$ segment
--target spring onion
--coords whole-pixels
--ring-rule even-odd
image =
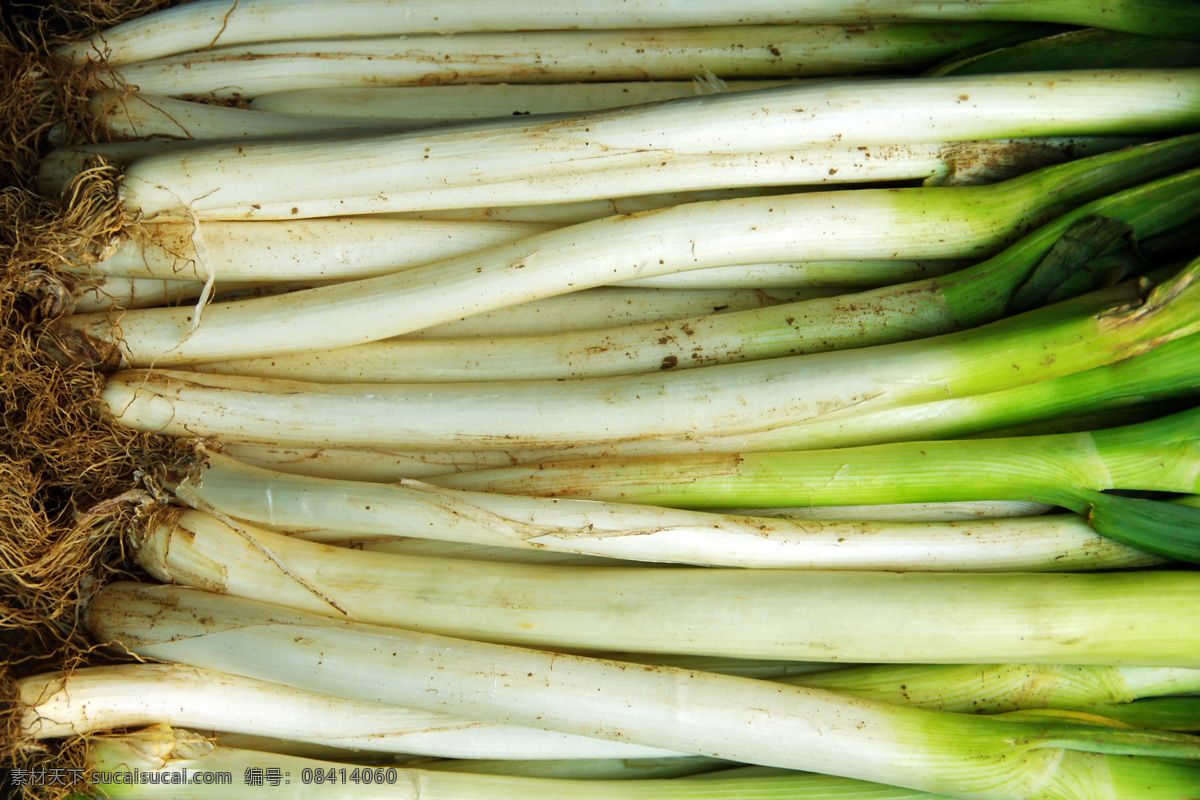
[[[550,83],[582,81],[687,80],[706,71],[725,78],[759,79],[883,72],[902,74],[922,71],[955,54],[997,40],[1036,35],[1036,29],[1014,24],[878,24],[868,26],[750,25],[631,30],[466,33],[454,36],[422,35],[325,38],[219,46],[145,62],[126,64],[95,74],[93,82],[111,86],[137,86],[141,92],[165,96],[210,95],[220,98],[253,98],[266,94],[300,90],[464,83]]]
[[[830,569],[997,571],[1059,571],[1140,566],[1159,561],[1145,553],[1108,542],[1073,515],[956,522],[847,522],[739,517],[640,506],[453,491],[407,480],[395,485],[300,477],[249,466],[213,453],[195,478],[186,479],[177,489],[178,496],[194,505],[311,541],[382,537],[418,537],[512,548],[586,553],[608,557],[722,566]]]
[[[1182,800],[1195,786],[1195,769],[1150,758],[1113,758],[1116,754],[1192,758],[1200,754],[1196,738],[1090,724],[1076,716],[1026,712],[1018,719],[955,714],[894,706],[828,692],[728,676],[666,668],[630,669],[629,665],[334,620],[266,604],[175,587],[112,584],[98,592],[87,614],[93,635],[148,658],[165,659],[348,697],[457,713],[765,765],[814,771],[968,798],[1092,800],[1098,791],[1120,793],[1141,779]],[[941,597],[936,602],[940,614],[956,607]]]
[[[348,619],[481,640],[574,650],[617,650],[809,661],[983,663],[1009,662],[1198,667],[1193,615],[1176,609],[1182,593],[1196,591],[1197,576],[1188,572],[1102,573],[962,573],[714,569],[697,567],[576,567],[474,561],[359,551],[307,542],[238,523],[235,528],[203,512],[184,512],[177,525],[159,525],[138,543],[137,560],[156,579]],[[1129,617],[1093,607],[1099,597],[1118,594],[1130,605]],[[672,607],[687,607],[688,624],[662,628],[660,616]],[[956,641],[952,652],[942,645],[947,635]]]
[[[300,5],[284,0],[244,0],[232,5],[226,0],[203,0],[142,17],[61,49],[62,56],[78,61],[99,57],[114,65],[224,45],[275,40],[425,33],[454,33],[485,30],[604,29],[635,27],[809,23],[870,23],[882,18],[921,20],[1000,20],[1059,23],[1110,28],[1172,38],[1199,38],[1197,11],[1173,0],[1128,0],[1117,5],[1101,0],[1040,0],[1036,2],[1004,0],[942,2],[933,4],[920,0],[871,0],[853,5],[825,0],[780,3],[776,0],[682,6],[653,0],[598,4],[560,3],[549,6],[534,2],[500,7],[485,1],[408,0],[398,3],[385,0],[362,0],[349,7],[339,2],[306,2]]]
[[[860,170],[867,161],[854,148],[1028,136],[1126,135],[1189,131],[1200,118],[1200,84],[1193,69],[1139,71],[1028,73],[1018,75],[850,81],[696,97],[593,113],[537,124],[506,121],[390,136],[363,136],[322,143],[292,141],[200,147],[181,155],[163,153],[140,159],[127,169],[120,191],[126,212],[148,218],[169,214],[185,218],[287,218],[415,210],[489,205],[488,190],[503,187],[504,204],[527,204],[752,184],[793,185],[808,159],[825,161],[825,170],[808,169],[812,181],[857,168],[856,180],[873,179]],[[291,178],[299,171],[305,175],[302,189]],[[839,147],[849,150],[835,162]]]

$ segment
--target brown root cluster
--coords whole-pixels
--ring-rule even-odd
[[[47,745],[24,740],[15,726],[17,708],[11,693],[12,680],[29,674],[103,662],[109,658],[91,647],[78,614],[90,591],[114,577],[128,576],[127,534],[152,521],[165,497],[162,488],[189,464],[192,448],[174,441],[117,427],[98,409],[97,400],[107,373],[117,366],[109,354],[87,353],[60,335],[52,323],[71,311],[71,297],[85,278],[66,270],[85,268],[94,251],[120,231],[122,221],[115,202],[116,172],[101,164],[79,175],[65,201],[40,198],[21,188],[9,187],[0,192],[0,485],[0,669],[5,674],[0,686],[0,759],[6,764],[52,763],[57,769],[72,761],[76,744]],[[53,797],[62,786],[26,786],[28,797]]]
[[[73,145],[104,141],[108,138],[103,128],[95,123],[87,111],[88,90],[96,73],[108,69],[99,61],[82,66],[62,63],[52,55],[59,45],[78,40],[158,9],[180,4],[181,0],[47,0],[41,3],[14,3],[14,13],[0,22],[0,85],[6,89],[0,97],[0,186],[31,186],[39,161],[53,145]]]
[[[0,22],[0,83],[6,90],[0,101],[0,524],[0,765],[10,768],[50,767],[67,771],[83,766],[84,741],[34,742],[21,735],[15,681],[27,675],[113,661],[88,640],[79,611],[91,591],[114,577],[128,577],[133,569],[125,551],[129,533],[151,523],[165,497],[161,488],[186,469],[193,456],[189,446],[117,427],[98,409],[97,398],[106,376],[116,365],[111,353],[89,352],[58,332],[53,323],[72,311],[74,297],[91,283],[87,268],[126,225],[117,199],[118,171],[100,161],[82,172],[62,198],[40,198],[33,189],[40,160],[53,145],[95,142],[103,137],[86,115],[86,88],[91,72],[105,66],[70,67],[55,62],[54,48],[179,0],[51,0],[20,8]],[[71,787],[45,784],[18,788],[19,796],[48,800],[69,796]]]

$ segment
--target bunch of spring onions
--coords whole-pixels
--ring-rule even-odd
[[[806,798],[810,800],[1194,800],[1200,785],[1200,328],[1200,3],[1195,0],[668,2],[661,0],[499,4],[474,0],[196,0],[145,15],[60,46],[44,80],[65,76],[86,99],[56,126],[35,188],[62,198],[79,230],[53,251],[55,276],[78,291],[44,338],[57,357],[101,364],[105,380],[92,409],[105,424],[191,444],[188,469],[139,462],[140,486],[113,487],[137,519],[120,533],[132,581],[90,586],[78,619],[102,660],[12,681],[14,753],[80,740],[81,795],[98,798],[539,798]],[[86,117],[105,141],[86,140],[66,120]]]

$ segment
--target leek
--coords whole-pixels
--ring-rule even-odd
[[[137,543],[137,562],[157,579],[341,618],[480,640],[559,649],[673,653],[743,658],[880,663],[1025,663],[1199,667],[1197,611],[1178,609],[1182,598],[1200,589],[1200,575],[1188,572],[1100,573],[958,573],[718,569],[699,567],[577,567],[473,561],[358,551],[299,540],[239,523],[236,528],[202,512],[184,512],[177,523],[157,526]],[[685,607],[688,624],[662,626],[663,615]],[[1120,595],[1130,612],[1116,614],[1099,599]],[[956,642],[952,651],[943,645],[948,636]]]
[[[1036,71],[1067,69],[1179,68],[1200,66],[1200,48],[1195,41],[1166,39],[1097,29],[1085,29],[1061,33],[1030,41],[1009,44],[998,49],[952,60],[929,71],[929,75],[993,74],[999,72]]]
[[[1197,331],[1196,274],[1200,273],[1200,260],[1144,295],[1122,287],[1010,317],[978,328],[917,341],[656,374],[555,381],[442,384],[321,384],[214,374],[132,370],[112,375],[101,395],[117,423],[140,430],[183,436],[213,436],[251,442],[313,446],[436,449],[510,449],[622,442],[642,439],[687,440],[703,430],[710,436],[745,434],[782,426],[844,418],[1031,383],[1119,361]],[[717,473],[727,472],[737,460],[721,455]],[[850,502],[879,502],[860,497]]]
[[[1113,758],[1111,754],[1192,758],[1200,756],[1200,740],[1186,736],[1093,725],[1071,717],[1024,714],[1021,721],[906,708],[815,690],[728,676],[666,668],[628,669],[628,665],[333,620],[261,603],[174,587],[112,584],[98,592],[87,615],[94,636],[148,658],[171,660],[349,697],[517,723],[784,768],[807,770],[948,794],[960,798],[1094,800],[1098,792],[1131,797],[1132,785],[1150,785],[1181,800],[1196,787],[1195,767],[1141,758]],[[936,604],[941,612],[955,607],[940,597]]]
[[[1110,28],[1172,38],[1200,38],[1196,10],[1173,0],[1135,0],[1115,4],[1101,0],[1057,0],[1029,2],[963,0],[934,3],[918,0],[870,0],[852,5],[830,0],[782,3],[775,0],[682,6],[650,0],[617,3],[495,4],[480,0],[447,3],[442,0],[370,0],[353,4],[309,1],[299,5],[285,0],[245,0],[232,7],[226,0],[204,0],[145,16],[59,50],[62,56],[78,61],[99,57],[115,65],[211,47],[261,41],[424,33],[454,33],[495,30],[596,29],[720,25],[811,23],[871,23],[881,19],[1045,22]]]
[[[164,215],[202,219],[325,216],[488,205],[497,189],[505,204],[528,204],[764,183],[783,185],[825,180],[843,171],[861,182],[886,173],[862,170],[873,163],[855,148],[1013,137],[1170,133],[1192,130],[1200,119],[1200,86],[1194,70],[1031,73],[1009,76],[929,78],[842,82],[696,97],[582,115],[543,123],[479,123],[435,132],[344,138],[330,142],[291,141],[199,147],[180,155],[165,153],[141,158],[127,169],[120,191],[126,212],[148,218]],[[299,171],[305,175],[302,192],[291,178]]]
[[[982,255],[999,250],[1029,222],[1050,219],[1076,203],[1104,193],[1108,180],[1076,182],[1098,165],[1117,164],[1111,179],[1122,185],[1131,179],[1122,167],[1129,162],[1148,168],[1138,155],[1171,162],[1194,141],[1186,139],[1048,168],[995,186],[844,191],[697,203],[633,216],[610,218],[563,228],[417,268],[274,299],[264,299],[209,309],[203,326],[195,329],[192,310],[148,310],[123,315],[118,321],[101,315],[79,315],[63,321],[90,336],[119,346],[131,366],[170,365],[287,353],[375,341],[474,313],[635,277],[730,264],[785,259],[802,251],[807,259],[927,257],[940,258]],[[949,309],[939,308],[934,316],[949,316]]]
[[[868,26],[750,25],[633,30],[513,32],[305,39],[213,47],[154,60],[114,66],[110,72],[96,72],[93,82],[109,86],[137,86],[141,92],[163,96],[210,95],[220,98],[253,98],[266,94],[301,90],[465,83],[554,83],[581,81],[683,80],[708,71],[722,78],[765,79],[881,72],[904,74],[922,71],[965,49],[1020,35],[1037,36],[1037,29],[1015,24],[880,24]]]
[[[311,381],[409,382],[555,379],[640,373],[884,344],[946,333],[997,319],[1008,313],[1041,260],[1060,256],[1062,274],[1086,275],[1087,270],[1077,262],[1094,260],[1092,253],[1072,253],[1074,231],[1100,217],[1106,225],[1119,220],[1122,234],[1144,242],[1149,237],[1200,219],[1200,170],[1090,202],[1054,220],[987,261],[957,273],[870,291],[790,303],[763,310],[673,320],[669,322],[545,336],[507,337],[484,342],[475,339],[374,342],[345,349],[217,363],[204,367],[205,371]],[[1094,281],[1107,277],[1102,269]]]

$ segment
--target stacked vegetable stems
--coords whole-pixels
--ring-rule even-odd
[[[678,16],[667,3],[542,4],[201,0],[191,3],[97,3],[9,30],[1,51],[10,98],[3,109],[3,451],[0,462],[3,755],[27,797],[456,797],[771,797],[1183,800],[1200,794],[1200,575],[1199,361],[1200,3],[1179,2],[875,3],[709,3]]]

